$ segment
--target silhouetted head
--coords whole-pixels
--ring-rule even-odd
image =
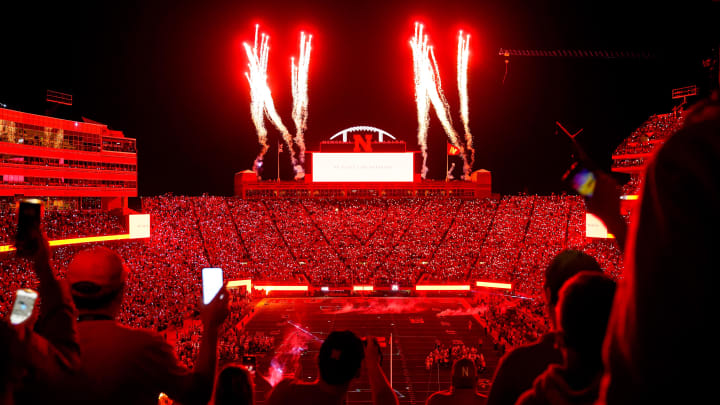
[[[601,364],[601,350],[611,310],[617,283],[602,273],[583,271],[571,278],[561,289],[559,302],[556,308],[559,334],[562,348],[573,350],[578,357],[596,364]]]
[[[452,387],[457,389],[460,388],[475,388],[476,382],[476,364],[471,360],[467,358],[461,358],[463,359],[456,360],[453,366],[452,373]]]
[[[9,379],[12,373],[11,370],[11,354],[10,347],[11,343],[10,328],[4,323],[0,323],[0,401],[5,397],[7,392],[10,388]]]
[[[555,307],[558,301],[558,294],[565,282],[577,274],[582,271],[592,271],[603,272],[597,261],[591,256],[583,252],[577,250],[567,249],[557,254],[545,270],[545,279],[543,287],[548,313],[555,326]]]
[[[101,246],[97,246],[78,252],[68,266],[66,280],[70,285],[73,298],[78,309],[82,311],[105,310],[115,307],[119,307],[128,272],[123,260],[115,251]]]
[[[254,390],[252,380],[252,374],[244,367],[238,364],[229,364],[222,369],[217,376],[214,395],[214,405],[252,405],[254,402]]]
[[[332,331],[322,344],[318,357],[318,362],[320,373],[322,380],[331,385],[341,385],[349,383],[352,379],[358,376],[364,356],[364,346],[360,338],[350,331]]]

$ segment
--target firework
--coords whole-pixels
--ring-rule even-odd
[[[249,83],[250,89],[251,101],[250,105],[251,117],[256,129],[259,144],[261,145],[261,150],[254,162],[253,170],[259,174],[262,167],[263,159],[269,147],[267,140],[267,130],[264,123],[264,96],[263,91],[266,84],[265,72],[262,67],[262,63],[258,55],[258,27],[256,24],[255,40],[253,49],[247,43],[243,43],[247,55],[249,72],[244,73]],[[264,33],[261,39],[260,48],[263,49],[266,45],[266,37]]]
[[[427,133],[429,125],[429,107],[430,109],[429,99],[424,81],[425,72],[424,57],[427,52],[427,43],[428,39],[426,35],[423,35],[423,26],[417,22],[415,25],[415,34],[410,43],[412,49],[414,74],[415,93],[415,97],[417,109],[418,129],[417,137],[419,146],[421,150],[423,157],[422,178],[425,179],[428,170],[426,162],[427,160]]]
[[[463,32],[460,30],[458,37],[457,68],[457,75],[460,104],[460,115],[463,123],[467,148],[470,154],[470,160],[469,164],[471,168],[474,163],[475,153],[473,146],[473,141],[469,126],[469,113],[468,90],[468,81],[469,45],[470,35],[463,36]]]
[[[296,65],[294,58],[291,61],[292,89],[293,103],[292,118],[295,124],[296,130],[295,141],[299,148],[299,156],[300,166],[304,165],[305,157],[305,151],[304,132],[307,128],[308,106],[308,75],[310,59],[312,35],[307,36],[301,31],[300,38],[300,54]]]
[[[249,83],[251,92],[251,116],[257,132],[259,142],[262,147],[254,165],[254,169],[257,173],[262,166],[264,156],[268,149],[267,132],[264,122],[265,115],[280,132],[289,149],[291,160],[296,171],[298,166],[292,146],[293,141],[292,136],[284,125],[274,106],[272,95],[267,80],[267,69],[269,53],[269,36],[263,33],[259,35],[259,26],[256,25],[254,46],[251,48],[249,44],[243,43],[247,55],[249,72],[245,73]]]
[[[452,123],[449,106],[443,92],[438,65],[434,53],[433,47],[428,45],[428,37],[423,32],[424,28],[422,24],[416,23],[415,28],[415,35],[410,42],[413,52],[414,72],[416,91],[416,103],[418,111],[418,139],[423,155],[423,178],[427,170],[426,162],[427,154],[427,132],[429,121],[429,107],[432,106],[452,145],[459,149],[464,163],[463,171],[465,179],[469,176],[470,166],[467,161],[464,147],[460,142]]]

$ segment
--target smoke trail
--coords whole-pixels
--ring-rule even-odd
[[[458,38],[457,71],[458,87],[460,102],[460,113],[464,128],[465,134],[465,139],[470,156],[470,160],[469,164],[471,168],[474,164],[475,155],[475,151],[473,147],[473,140],[469,125],[469,110],[468,81],[469,47],[470,34],[463,38],[463,32],[460,30]]]
[[[312,34],[306,37],[304,32],[301,32],[300,43],[300,55],[296,66],[295,60],[291,58],[291,67],[293,102],[293,107],[292,116],[296,129],[295,141],[299,148],[299,159],[301,168],[304,166],[306,149],[304,139],[304,132],[307,128],[308,106],[308,75],[310,59]],[[302,173],[304,177],[304,169]]]
[[[454,178],[454,176],[452,174],[452,173],[455,168],[455,163],[453,162],[448,170],[447,175],[448,180],[453,180]]]
[[[308,344],[312,341],[321,342],[321,340],[310,332],[295,323],[288,321],[289,324],[302,333],[298,333],[294,331],[289,332],[284,338],[283,341],[277,349],[268,369],[267,374],[262,376],[272,387],[276,386],[284,377],[285,375],[294,374],[298,371],[299,365],[299,360],[303,353],[308,350]]]
[[[436,314],[437,317],[464,316],[471,316],[477,314],[481,314],[488,310],[488,306],[483,306],[479,307],[467,309],[447,309]]]
[[[397,301],[393,300],[388,302],[382,301],[372,301],[367,305],[355,305],[352,303],[345,304],[342,308],[338,308],[336,311],[328,312],[331,314],[360,313],[365,314],[385,314],[414,313],[421,312],[427,309],[426,308],[413,301]]]
[[[262,149],[255,161],[254,170],[258,171],[262,166],[263,158],[269,147],[267,140],[267,132],[262,118],[266,116],[281,133],[284,140],[288,146],[293,167],[297,170],[297,163],[294,151],[292,147],[292,137],[276,111],[269,86],[267,82],[267,70],[269,54],[269,36],[264,33],[260,35],[260,42],[258,42],[259,25],[256,25],[254,46],[251,48],[247,43],[243,43],[248,59],[249,72],[245,74],[251,88],[251,114]]]

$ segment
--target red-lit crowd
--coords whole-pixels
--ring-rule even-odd
[[[472,361],[476,366],[478,374],[484,371],[486,367],[486,362],[483,354],[481,351],[482,342],[480,341],[478,345],[474,345],[468,346],[460,341],[454,341],[448,344],[437,342],[434,349],[426,357],[425,362],[426,370],[432,371],[434,367],[451,367],[453,363],[457,360],[466,358]]]
[[[583,234],[585,206],[582,200],[573,196],[508,196],[501,199],[463,200],[447,198],[409,199],[252,201],[220,197],[185,197],[168,195],[143,199],[143,210],[152,216],[152,237],[146,241],[109,243],[123,257],[131,270],[129,287],[121,318],[130,325],[158,330],[181,326],[184,319],[196,313],[201,268],[211,266],[223,267],[226,279],[252,278],[256,280],[293,280],[303,276],[315,284],[386,283],[413,284],[422,276],[434,281],[493,280],[512,282],[516,292],[533,297],[540,293],[541,271],[553,256],[566,246],[590,251],[615,277],[623,271],[619,251],[612,242],[596,241],[586,245]],[[56,238],[114,233],[122,230],[121,220],[106,213],[75,210],[68,211],[48,210],[44,224],[46,232]],[[4,260],[10,277],[4,277],[0,309],[6,314],[14,287],[29,284],[29,275],[11,260]],[[79,248],[64,247],[54,250],[61,271]],[[8,215],[3,215],[3,239],[11,241],[14,212],[7,206]]]
[[[509,196],[501,199],[467,200],[448,198],[347,200],[278,200],[252,201],[220,197],[185,197],[168,195],[143,199],[143,211],[152,215],[152,237],[145,241],[104,243],[120,254],[130,270],[122,308],[117,317],[120,322],[130,326],[151,329],[169,336],[182,363],[192,367],[199,350],[201,331],[198,323],[201,268],[212,266],[223,267],[226,279],[291,280],[304,277],[316,284],[385,283],[412,284],[425,275],[425,280],[450,281],[483,279],[513,282],[516,292],[535,299],[541,291],[542,271],[554,254],[566,247],[579,247],[593,254],[614,276],[622,272],[619,252],[613,244],[601,240],[584,245],[584,201],[574,196]],[[500,354],[535,339],[549,328],[537,300],[488,295],[481,304],[483,327]],[[233,295],[229,320],[219,329],[218,350],[220,364],[237,361],[244,355],[273,350],[274,340],[268,336],[246,336],[235,326],[250,310],[249,297]],[[97,211],[48,211],[43,226],[48,235],[57,238],[122,232],[123,226],[119,218]],[[0,312],[8,313],[16,288],[32,286],[37,282],[20,259],[4,258]],[[457,346],[432,352],[433,364],[470,356],[480,359],[481,353]],[[61,278],[70,260],[83,247],[67,246],[52,251]],[[11,214],[3,217],[4,240],[11,241],[13,220]]]

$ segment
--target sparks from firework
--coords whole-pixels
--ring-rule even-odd
[[[423,156],[423,166],[422,173],[424,178],[427,172],[426,162],[427,158],[427,132],[429,125],[429,109],[431,105],[451,143],[460,150],[464,165],[464,179],[469,176],[470,166],[467,161],[464,147],[460,142],[456,131],[454,130],[450,114],[450,109],[442,89],[439,70],[432,46],[428,46],[428,37],[424,32],[424,26],[416,22],[415,29],[415,34],[410,43],[413,53],[413,62],[416,93],[416,102],[418,113],[418,140]]]
[[[253,170],[260,175],[264,156],[269,148],[267,140],[267,130],[264,123],[264,91],[267,86],[265,76],[266,68],[263,68],[263,62],[258,54],[258,26],[256,25],[254,48],[251,49],[247,43],[243,43],[248,59],[248,65],[249,71],[245,75],[249,83],[250,88],[251,102],[250,107],[252,120],[255,126],[261,150],[254,162]],[[264,50],[267,46],[266,34],[262,34],[260,45],[260,54],[267,55]]]
[[[305,151],[304,132],[307,128],[308,106],[308,75],[310,59],[312,35],[306,36],[304,32],[300,33],[300,52],[297,65],[294,58],[291,59],[291,66],[293,105],[292,116],[296,129],[295,141],[299,148],[299,158],[301,169],[305,161]]]
[[[242,43],[247,54],[249,71],[245,74],[250,86],[251,94],[251,116],[257,132],[259,141],[262,147],[261,151],[255,161],[254,169],[257,173],[262,165],[264,156],[269,147],[267,140],[267,130],[264,124],[265,115],[281,133],[284,140],[288,147],[293,166],[296,171],[298,166],[292,145],[293,141],[292,136],[284,125],[275,108],[271,92],[267,80],[267,71],[269,52],[269,36],[263,33],[259,35],[259,25],[256,25],[254,45],[252,49],[248,43]]]
[[[470,35],[463,36],[463,31],[460,31],[458,37],[457,68],[457,75],[460,104],[460,115],[463,123],[467,148],[470,154],[470,160],[469,165],[472,167],[474,163],[475,153],[473,146],[473,141],[469,126],[468,76],[469,54],[469,45]]]
[[[424,80],[425,73],[424,56],[427,52],[428,42],[428,37],[423,34],[423,26],[417,22],[415,25],[415,34],[413,38],[410,42],[412,50],[413,58],[414,81],[415,87],[415,99],[417,108],[418,130],[417,136],[419,145],[423,156],[423,165],[421,174],[423,179],[427,176],[427,135],[429,124],[429,111],[430,105]]]

